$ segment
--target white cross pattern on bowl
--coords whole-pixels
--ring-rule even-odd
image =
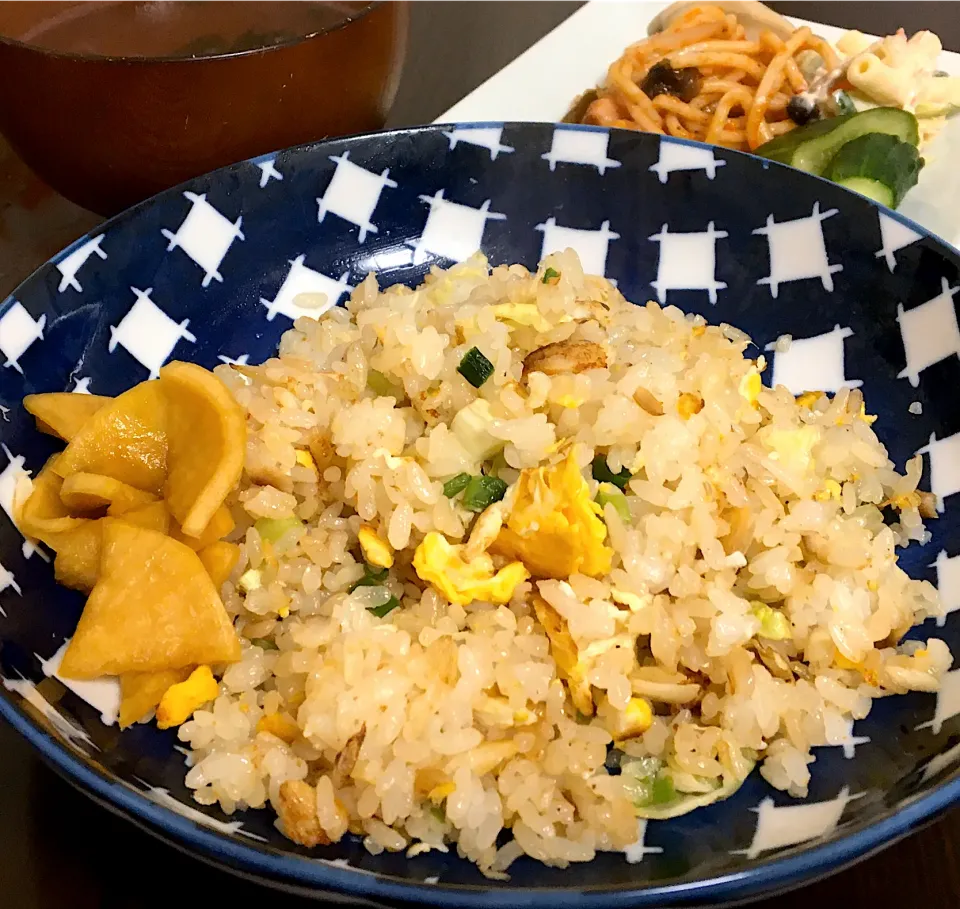
[[[304,265],[305,255],[301,254],[290,262],[291,267],[273,301],[260,297],[260,303],[267,308],[267,319],[272,321],[278,312],[293,320],[304,315],[315,319],[338,303],[343,294],[348,292],[352,289],[346,280],[348,272],[343,273],[339,279],[330,278]],[[297,298],[303,294],[322,295],[326,297],[326,301],[323,305],[312,307],[302,306],[297,303]]]
[[[95,255],[101,260],[106,260],[108,256],[101,245],[105,235],[101,234],[84,243],[59,261],[56,266],[62,277],[58,287],[58,292],[62,293],[69,287],[78,292],[82,292],[82,286],[76,278],[79,271],[91,256]]]
[[[494,126],[461,126],[451,130],[442,132],[448,138],[450,150],[454,150],[459,143],[463,143],[487,149],[490,153],[491,160],[495,160],[500,153],[508,154],[516,151],[513,147],[502,144],[501,140],[503,128]]]
[[[585,273],[605,276],[609,242],[619,239],[620,234],[610,230],[610,221],[604,220],[598,230],[577,229],[558,225],[553,215],[543,223],[536,225],[535,229],[543,233],[543,240],[540,258],[571,248],[577,253]]]
[[[163,227],[160,231],[168,241],[167,252],[179,247],[193,261],[205,271],[201,286],[207,287],[212,280],[223,282],[219,267],[235,239],[244,240],[244,235],[241,229],[242,216],[232,223],[206,200],[206,194],[196,194],[186,190],[182,195],[193,203],[190,210],[175,233]]]
[[[194,344],[197,338],[187,329],[190,319],[185,319],[179,323],[170,318],[150,297],[153,288],[142,289],[130,287],[136,298],[134,303],[117,326],[110,326],[110,340],[107,350],[112,353],[119,344],[147,370],[150,378],[158,378],[160,369],[171,356],[176,345],[182,339]]]
[[[550,151],[540,156],[549,163],[550,170],[555,171],[557,163],[566,163],[596,167],[601,176],[607,169],[621,167],[621,162],[608,157],[609,135],[607,131],[587,131],[558,125],[554,131]]]
[[[768,215],[765,226],[754,230],[753,234],[766,236],[768,241],[771,272],[769,276],[759,279],[756,284],[769,286],[772,298],[777,298],[780,284],[817,277],[826,291],[834,291],[832,275],[843,270],[843,265],[829,263],[821,222],[839,213],[836,208],[821,213],[819,202],[814,205],[811,216],[777,223],[773,214]]]
[[[661,184],[667,183],[670,174],[680,171],[703,170],[709,180],[714,180],[718,168],[726,164],[724,160],[715,157],[713,149],[669,141],[661,141],[659,147],[659,158],[657,163],[649,168],[650,171],[656,173]]]
[[[459,261],[467,259],[482,247],[484,229],[488,220],[506,220],[506,214],[490,211],[491,200],[485,200],[479,210],[444,198],[444,190],[440,189],[432,196],[420,195],[419,199],[430,207],[426,223],[419,238],[405,243],[414,249],[413,264],[421,264],[428,259],[428,253]]]
[[[329,157],[337,165],[330,183],[322,196],[317,198],[318,210],[318,223],[322,223],[327,213],[331,213],[359,227],[358,243],[365,242],[367,233],[377,233],[377,228],[371,220],[384,188],[397,188],[397,182],[389,178],[389,168],[384,169],[379,175],[354,164],[349,158],[349,151],[345,151],[342,155]]]
[[[711,304],[717,304],[717,292],[726,288],[727,284],[716,279],[716,241],[728,238],[728,232],[715,229],[715,223],[710,220],[704,232],[670,233],[667,223],[663,225],[661,231],[647,238],[659,244],[658,270],[656,280],[650,284],[656,290],[659,303],[666,303],[668,290],[706,290]]]
[[[18,361],[36,340],[43,340],[43,330],[46,324],[46,315],[42,314],[36,321],[19,301],[13,300],[0,319],[0,351],[6,358],[4,366],[14,368],[17,372],[24,373]]]
[[[767,343],[765,351],[774,351],[772,385],[784,385],[794,396],[809,391],[821,391],[833,394],[843,388],[856,388],[862,386],[862,381],[845,378],[844,340],[852,336],[854,332],[848,327],[842,327],[838,324],[829,332],[814,337],[791,340],[789,349],[776,351],[777,342]]]
[[[766,851],[798,844],[829,835],[835,830],[848,803],[861,797],[862,793],[850,795],[846,786],[834,799],[822,802],[782,806],[776,806],[772,798],[766,797],[756,808],[750,809],[758,815],[757,827],[751,845],[746,850],[737,850],[732,854],[742,854],[753,860]]]
[[[920,239],[922,235],[906,225],[880,211],[878,216],[882,242],[882,248],[875,253],[876,258],[884,257],[891,273],[896,269],[896,260],[895,253]]]
[[[921,372],[936,363],[953,356],[960,356],[960,334],[953,297],[960,291],[960,286],[951,287],[944,276],[941,280],[941,293],[927,301],[909,310],[905,310],[901,302],[898,306],[898,321],[906,358],[906,367],[898,374],[898,378],[906,377],[914,388],[919,386]]]

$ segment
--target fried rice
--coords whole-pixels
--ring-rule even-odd
[[[244,643],[242,660],[224,669],[218,698],[179,729],[189,751],[187,781],[197,801],[232,811],[273,806],[281,831],[304,846],[321,846],[355,833],[371,852],[453,850],[498,877],[522,854],[559,867],[635,843],[639,818],[671,817],[732,794],[756,765],[771,786],[804,797],[818,746],[842,743],[881,695],[935,690],[952,657],[942,641],[901,642],[911,626],[944,613],[932,584],[909,578],[897,565],[896,548],[927,539],[919,457],[898,473],[877,437],[859,391],[801,395],[762,386],[763,358],[748,359],[749,337],[668,306],[630,304],[607,280],[586,275],[570,250],[547,258],[535,273],[517,265],[491,268],[481,255],[446,270],[433,269],[416,291],[399,285],[382,291],[370,275],[344,306],[322,311],[323,298],[297,300],[318,307],[318,319],[302,318],[282,338],[277,357],[257,367],[221,366],[216,371],[248,414],[248,446],[242,483],[232,502],[242,556],[222,595]],[[497,476],[507,491],[479,515],[443,486],[462,474]],[[490,378],[476,388],[457,368],[473,347],[493,366]],[[577,507],[593,536],[557,537],[576,528]],[[571,544],[566,562],[554,551],[560,538]],[[508,585],[492,582],[519,562]]]

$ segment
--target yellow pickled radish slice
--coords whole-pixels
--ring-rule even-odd
[[[229,577],[239,559],[240,550],[238,545],[222,541],[216,541],[199,551],[198,555],[218,591]]]
[[[157,494],[162,491],[166,475],[167,453],[166,420],[166,402],[158,382],[150,381],[140,384],[109,402],[90,417],[57,460],[55,470],[63,478],[81,472],[109,476],[137,489]]]
[[[68,442],[72,440],[86,422],[113,399],[103,396],[69,393],[46,393],[29,395],[24,398],[23,403],[27,412],[34,416],[39,430]]]
[[[57,552],[54,564],[55,579],[65,586],[89,593],[99,578],[102,540],[103,519],[85,522],[75,529],[54,535],[47,543]],[[168,531],[171,518],[164,502],[158,501],[125,513],[122,518],[128,523],[164,534]]]
[[[104,518],[99,580],[91,593],[61,665],[60,674],[68,678],[87,679],[130,672],[149,672],[209,663],[233,662],[240,658],[241,645],[216,589],[195,551],[160,533],[136,526],[118,518]]]
[[[199,536],[187,536],[174,521],[169,534],[192,549],[199,551],[220,540],[234,529],[235,522],[229,509],[225,506],[221,505],[215,512]]]
[[[54,563],[54,573],[57,581],[67,587],[88,593],[96,583],[99,573],[100,556],[102,543],[102,527],[101,520],[90,520],[75,529],[58,534],[49,544],[56,552]]]
[[[119,725],[122,730],[137,722],[156,709],[165,692],[172,686],[186,680],[192,671],[191,666],[174,670],[163,670],[155,672],[138,672],[126,673],[120,676],[121,701],[119,711]]]
[[[222,381],[206,369],[191,363],[172,362],[160,370],[160,383],[169,405],[168,437],[169,447],[168,469],[164,495],[172,513],[186,536],[199,537],[240,479],[244,461],[246,444],[246,426],[244,413]]]
[[[158,500],[155,495],[138,489],[112,477],[84,472],[79,472],[66,477],[60,490],[61,501],[72,512],[85,512],[94,511],[106,507],[111,516],[118,516],[133,509],[147,505]]]
[[[31,493],[23,504],[18,517],[19,528],[26,535],[42,541],[55,548],[53,541],[57,534],[73,530],[86,523],[86,519],[72,516],[62,501],[60,493],[63,481],[54,470],[60,456],[56,455],[49,459],[33,482]]]

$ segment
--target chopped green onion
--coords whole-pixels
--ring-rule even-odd
[[[673,801],[676,797],[676,792],[673,781],[671,776],[662,773],[657,775],[653,782],[649,797],[648,804],[655,805],[661,805]]]
[[[445,482],[443,486],[443,493],[445,497],[452,498],[464,490],[470,481],[471,477],[466,473],[460,473]]]
[[[555,283],[560,277],[560,272],[549,266],[544,272],[542,280],[542,283],[546,285]]]
[[[380,606],[368,608],[369,611],[378,617],[382,618],[401,605],[397,597],[391,595],[390,599],[385,603]]]
[[[462,502],[463,507],[476,513],[482,512],[490,505],[502,499],[507,489],[507,485],[504,481],[492,476],[475,476],[470,478],[463,495]]]
[[[509,467],[502,450],[494,455],[487,470],[487,474],[491,476],[498,476],[500,471]]]
[[[349,589],[350,594],[359,587],[381,586],[386,580],[388,576],[388,569],[365,564],[363,577],[352,585]]]
[[[647,804],[650,799],[654,783],[664,766],[664,761],[650,756],[638,759],[626,758],[620,761],[621,778],[628,797],[638,806]]]
[[[625,789],[637,808],[668,804],[678,796],[670,772],[658,758],[642,758],[638,760],[621,761],[621,775]]]
[[[446,814],[444,808],[438,805],[431,805],[429,809],[430,813],[439,821],[442,823],[446,821]]]
[[[626,497],[618,487],[610,483],[602,483],[599,488],[595,501],[603,508],[608,504],[612,505],[620,517],[625,523],[629,523],[631,519],[629,507]]]
[[[594,479],[602,483],[611,483],[623,491],[626,486],[633,475],[625,468],[622,468],[616,475],[611,471],[604,455],[596,455],[592,463],[592,474]]]
[[[751,603],[751,613],[760,620],[761,627],[757,634],[760,637],[776,641],[788,639],[792,634],[792,629],[790,621],[786,615],[779,610],[759,601]]]
[[[473,347],[465,354],[457,368],[458,372],[475,388],[481,387],[490,377],[494,371],[493,365],[478,348]]]
[[[499,423],[494,416],[489,402],[481,398],[477,398],[457,413],[450,426],[451,431],[473,460],[481,462],[490,458],[504,448],[505,442],[493,436],[489,430]]]
[[[290,531],[303,526],[303,522],[298,517],[277,518],[279,519],[263,518],[256,521],[254,525],[261,539],[274,544]]]
[[[377,395],[383,397],[389,396],[397,398],[403,397],[403,387],[395,383],[384,374],[376,370],[370,369],[367,375],[367,387]]]
[[[251,644],[259,647],[265,650],[278,650],[277,645],[272,641],[262,638],[250,639]]]

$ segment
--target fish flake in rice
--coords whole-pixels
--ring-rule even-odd
[[[297,321],[280,343],[278,356],[260,367],[217,367],[249,419],[247,467],[233,506],[242,556],[223,596],[246,643],[241,661],[225,672],[217,700],[181,727],[179,736],[191,749],[188,782],[198,801],[231,811],[273,803],[287,833],[318,843],[354,834],[373,852],[455,847],[493,878],[523,854],[560,867],[634,844],[638,815],[669,817],[733,793],[757,762],[767,782],[796,796],[806,795],[816,745],[837,744],[878,695],[935,690],[953,659],[941,640],[901,647],[907,629],[944,611],[931,584],[910,579],[897,565],[896,547],[925,541],[916,461],[899,475],[866,417],[859,392],[803,396],[761,386],[765,362],[745,359],[748,335],[654,303],[635,307],[602,278],[584,275],[574,252],[550,255],[534,274],[517,265],[491,268],[480,254],[447,270],[433,268],[421,287],[379,289],[372,275],[357,287],[344,307]],[[524,472],[576,460],[589,499],[600,491],[589,465],[598,454],[623,482],[623,502],[601,509],[612,567],[600,577],[516,577],[509,602],[453,604],[418,576],[413,553],[430,533],[444,535],[462,570],[506,571],[508,560],[496,547]],[[482,472],[503,478],[507,494],[479,518],[442,488],[452,476]],[[365,524],[391,547],[390,571],[364,565],[357,534]],[[258,519],[292,516],[304,521],[303,531],[270,545],[253,528]],[[494,373],[477,390],[456,369],[473,346],[490,359]],[[539,596],[563,623],[563,665],[533,606]],[[278,738],[261,719],[277,714],[295,719],[297,734]],[[578,715],[570,696],[574,679],[591,712]],[[454,418],[469,407],[472,436],[459,435]],[[615,738],[621,775],[611,775],[606,764]],[[261,585],[244,593],[240,575],[253,570]],[[888,502],[899,507],[895,524],[883,521]],[[641,723],[620,739],[628,713]],[[473,445],[479,437],[487,448],[479,462]]]

